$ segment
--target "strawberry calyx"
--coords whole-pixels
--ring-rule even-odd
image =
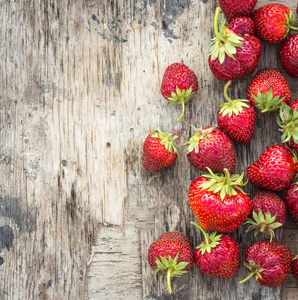
[[[185,108],[185,103],[189,101],[194,96],[195,92],[192,92],[192,86],[186,90],[180,90],[178,86],[176,86],[176,91],[174,92],[173,90],[171,93],[171,97],[168,97],[168,102],[169,100],[170,104],[182,104],[182,111],[181,115],[178,119],[177,122],[179,122],[182,118],[184,114]]]
[[[272,89],[271,87],[269,91],[262,94],[259,90],[257,94],[258,95],[251,94],[254,99],[257,103],[255,106],[259,109],[260,109],[262,113],[267,112],[278,110],[282,102],[285,98],[285,96],[283,97],[278,96],[280,95],[275,95],[277,96],[273,97]]]
[[[259,278],[262,278],[261,274],[265,269],[261,267],[261,264],[256,264],[255,261],[251,260],[247,263],[248,262],[244,262],[243,264],[251,273],[243,280],[238,283],[241,284],[247,281],[252,277],[255,277],[255,279],[257,282]]]
[[[167,276],[167,281],[169,293],[172,294],[173,292],[171,286],[171,278],[176,277],[180,277],[188,271],[184,270],[183,269],[190,263],[188,262],[182,262],[178,263],[179,253],[175,256],[174,260],[170,255],[168,258],[161,256],[159,260],[159,258],[155,257],[156,259],[157,268],[152,272],[155,274],[159,272]]]
[[[214,29],[216,37],[212,39],[210,51],[209,55],[211,55],[211,60],[218,59],[221,64],[224,62],[226,55],[234,59],[235,59],[234,55],[236,52],[238,47],[242,48],[241,42],[244,40],[242,37],[234,33],[228,29],[225,25],[226,20],[224,16],[222,16],[220,25],[219,26],[219,32],[218,29],[218,20],[220,9],[218,6],[215,13],[214,24]]]
[[[215,193],[213,194],[220,193],[220,197],[223,201],[226,196],[227,195],[231,196],[235,196],[237,195],[237,191],[242,193],[245,194],[245,192],[239,187],[247,184],[248,180],[244,183],[243,182],[244,173],[243,171],[241,175],[237,174],[232,174],[231,176],[227,168],[224,169],[224,174],[220,173],[219,173],[214,174],[207,166],[209,173],[201,175],[209,179],[209,180],[204,182],[199,186],[202,190],[206,190]]]
[[[245,99],[239,99],[231,100],[227,94],[227,90],[230,85],[232,81],[231,80],[227,82],[224,88],[224,95],[225,99],[229,102],[224,102],[220,104],[220,112],[224,118],[225,115],[228,115],[230,118],[233,114],[237,115],[243,111],[243,108],[246,108],[250,106],[245,102],[249,102],[249,100]]]
[[[167,134],[163,132],[159,129],[156,130],[155,129],[153,134],[151,134],[151,137],[160,139],[161,140],[161,144],[164,145],[167,150],[171,153],[172,152],[176,152],[174,153],[178,154],[178,149],[179,149],[178,145],[173,141],[179,137],[176,134],[173,138],[172,134]]]
[[[273,217],[270,212],[266,212],[265,217],[261,209],[259,209],[258,215],[254,210],[253,213],[253,218],[249,218],[243,223],[246,224],[250,224],[249,229],[248,227],[247,232],[252,231],[250,230],[255,230],[254,235],[256,237],[259,232],[261,233],[265,236],[270,234],[270,243],[275,236],[274,230],[283,225],[282,223],[276,222],[275,223],[276,217],[276,213]]]
[[[194,149],[196,154],[197,153],[199,152],[199,145],[201,141],[206,140],[212,137],[207,136],[218,126],[215,125],[204,129],[202,128],[197,128],[193,125],[191,125],[196,131],[197,133],[184,143],[184,146],[187,146],[187,153],[191,153]]]
[[[294,111],[292,108],[285,104],[282,104],[280,108],[280,117],[277,121],[278,125],[282,128],[280,129],[283,133],[281,137],[282,142],[285,143],[289,141],[292,137],[295,143],[298,143],[298,111]]]
[[[211,253],[212,248],[218,247],[216,246],[220,244],[222,234],[217,234],[217,232],[216,231],[211,233],[211,234],[206,233],[201,226],[193,222],[190,223],[193,225],[194,225],[199,228],[202,232],[204,236],[205,240],[199,245],[195,248],[201,250],[201,253],[203,256],[205,252]]]
[[[295,16],[292,11],[291,9],[288,15],[286,13],[287,22],[286,20],[286,25],[287,31],[284,37],[286,37],[288,34],[290,30],[298,30],[298,28],[293,26],[293,25],[295,21]]]

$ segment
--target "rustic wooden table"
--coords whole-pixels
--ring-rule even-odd
[[[190,124],[206,127],[215,123],[218,106],[223,100],[224,83],[217,80],[210,71],[207,60],[210,40],[213,36],[213,19],[217,1],[161,0],[126,0],[112,1],[94,0],[61,1],[0,0],[0,58],[0,299],[72,299],[120,299],[137,300],[141,299],[268,300],[297,300],[298,287],[291,274],[281,288],[272,289],[259,286],[252,280],[241,285],[237,283],[248,274],[243,266],[232,279],[224,281],[203,274],[193,265],[187,275],[173,281],[174,296],[168,296],[165,278],[154,275],[147,262],[147,247],[165,231],[180,231],[190,237],[194,247],[201,241],[202,235],[189,223],[195,220],[187,204],[188,189],[191,181],[201,174],[188,163],[185,153],[181,153],[175,165],[156,174],[150,174],[142,169],[141,160],[143,142],[148,133],[159,126],[178,135],[181,144],[192,135]],[[185,117],[180,123],[175,123],[181,112],[179,107],[169,105],[159,92],[164,69],[172,62],[183,62],[196,72],[199,82],[199,92],[187,106]],[[237,159],[237,172],[243,172],[269,146],[281,142],[275,114],[258,114],[254,139],[249,145],[241,146],[235,144]],[[257,70],[267,67],[282,69],[277,55],[280,45],[263,44],[263,52],[259,65],[253,74],[236,82],[229,90],[231,97],[245,98],[249,83]],[[294,253],[298,253],[298,229],[289,216],[287,224],[277,235],[285,241]],[[242,227],[232,233],[240,244],[242,257],[247,246],[257,240]],[[287,77],[294,99],[298,97],[297,79]],[[279,0],[295,11],[297,0]],[[256,189],[248,184],[245,190],[253,195]],[[272,1],[259,0],[257,8]]]

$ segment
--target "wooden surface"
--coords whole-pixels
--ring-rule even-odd
[[[48,0],[38,1],[0,0],[0,58],[0,256],[0,299],[59,299],[85,299],[100,300],[111,299],[248,300],[297,300],[298,287],[291,274],[281,288],[272,289],[258,286],[253,280],[241,285],[237,283],[247,275],[244,266],[232,279],[224,281],[202,274],[194,264],[187,275],[173,281],[174,295],[170,297],[167,292],[165,278],[154,275],[147,262],[147,248],[165,231],[179,231],[189,236],[194,248],[202,239],[202,235],[189,223],[195,220],[187,204],[189,184],[202,173],[189,165],[184,149],[173,166],[156,174],[151,174],[143,170],[140,160],[143,142],[148,133],[160,126],[166,131],[178,134],[180,145],[192,135],[190,124],[206,127],[215,123],[218,106],[223,100],[224,83],[217,80],[210,71],[207,60],[210,40],[213,36],[213,19],[217,1],[161,0],[86,1]],[[184,120],[176,124],[182,108],[169,105],[159,92],[164,69],[173,62],[185,62],[196,74],[199,81],[199,92],[187,106]],[[258,113],[255,135],[251,144],[243,146],[235,145],[237,160],[237,172],[243,172],[270,145],[281,143],[275,113],[262,115]],[[263,51],[260,63],[254,73],[243,79],[237,80],[229,90],[231,97],[245,98],[249,83],[257,70],[267,67],[281,69],[277,54],[280,46],[262,43]],[[289,216],[287,226],[276,235],[286,241],[293,253],[298,253],[298,229]],[[231,234],[239,241],[242,258],[246,247],[257,240],[242,227]],[[298,97],[297,79],[287,77],[294,100]],[[295,10],[296,0],[278,1]],[[244,190],[252,195],[257,189],[248,184]],[[271,2],[258,0],[257,8]]]

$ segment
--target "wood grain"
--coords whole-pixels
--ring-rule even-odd
[[[0,58],[0,186],[0,299],[132,299],[153,299],[256,300],[295,299],[297,286],[291,274],[282,288],[271,289],[258,286],[252,281],[241,285],[237,283],[247,275],[244,267],[230,280],[224,281],[202,274],[194,265],[186,275],[173,281],[174,296],[168,296],[164,277],[153,275],[147,260],[148,247],[165,231],[179,231],[189,236],[194,247],[201,241],[202,235],[189,223],[195,220],[187,204],[189,184],[202,173],[190,166],[182,148],[176,164],[156,174],[150,174],[143,170],[140,160],[143,142],[147,134],[158,127],[178,135],[181,146],[193,133],[189,125],[208,126],[215,123],[218,106],[223,100],[224,83],[217,80],[210,71],[207,60],[210,40],[213,36],[213,19],[217,1],[160,0],[80,1],[54,0],[35,1],[1,0],[0,5]],[[159,92],[164,69],[173,62],[183,62],[193,69],[199,79],[199,92],[187,106],[185,116],[180,123],[175,123],[181,112],[181,107],[170,106]],[[281,141],[274,114],[259,114],[253,141],[247,146],[234,145],[237,157],[237,172],[243,172],[266,148]],[[262,43],[263,51],[260,63],[254,73],[236,82],[229,90],[231,97],[245,97],[248,86],[257,70],[267,67],[282,69],[277,56],[279,46]],[[298,232],[297,227],[289,217],[285,229],[277,234],[298,254]],[[245,250],[255,239],[241,227],[232,234],[240,243],[242,259]],[[286,76],[292,91],[292,100],[298,97],[297,80]],[[295,10],[296,4],[289,0],[279,1]],[[257,189],[249,184],[245,190],[252,195]],[[269,2],[259,0],[257,8]]]

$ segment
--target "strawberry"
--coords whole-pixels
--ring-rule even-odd
[[[298,281],[298,253],[293,259],[291,263],[291,269],[293,277]]]
[[[224,170],[224,174],[214,174],[209,168],[209,174],[205,174],[195,179],[191,184],[189,190],[188,202],[191,210],[197,219],[200,226],[204,229],[213,231],[228,232],[236,230],[244,221],[250,212],[252,204],[251,199],[238,187],[244,185],[243,180],[244,172],[240,175],[236,174],[231,175],[227,169]]]
[[[286,6],[282,4],[277,3],[273,3],[261,7],[255,10],[250,16],[253,20],[255,24],[256,34],[258,36],[268,43],[276,44],[281,42],[287,35],[290,29],[298,30],[293,26],[295,19],[295,17],[291,9]]]
[[[268,189],[274,191],[280,191],[285,189],[289,187],[293,179],[296,174],[298,169],[298,165],[290,150],[284,146],[280,145],[275,145],[266,149],[261,155],[258,160],[248,167],[247,172],[247,177],[250,182],[263,188]]]
[[[214,126],[212,127],[207,127],[203,129],[196,129],[197,133],[193,136],[183,145],[188,145],[187,150],[188,152],[187,157],[190,163],[196,168],[203,171],[207,171],[207,166],[214,172],[222,173],[225,167],[232,173],[234,172],[236,163],[236,158],[233,146],[229,138],[220,128]]]
[[[229,23],[236,17],[243,16],[249,16],[253,10],[257,2],[257,0],[219,0],[219,4],[221,8],[224,13],[226,18]]]
[[[250,272],[249,276],[240,282],[241,284],[249,279],[249,278],[254,277],[259,284],[263,286],[271,287],[272,288],[280,286],[286,279],[288,275],[291,261],[291,252],[289,248],[286,244],[281,241],[274,239],[270,242],[267,238],[266,240],[262,240],[249,246],[246,250],[245,255],[245,261],[244,265]]]
[[[254,35],[255,33],[255,26],[253,21],[250,17],[246,16],[238,16],[240,17],[236,17],[230,22],[229,29],[230,30],[233,32],[238,35],[246,35],[244,34]]]
[[[298,76],[298,34],[296,34],[285,41],[282,46],[279,53],[279,57],[281,62],[281,64],[286,73],[292,77],[297,78]]]
[[[170,295],[172,293],[171,282],[171,278],[175,277],[179,277],[188,272],[187,271],[192,265],[194,261],[194,255],[192,249],[191,243],[188,237],[181,233],[177,232],[165,232],[153,243],[150,246],[148,250],[148,261],[155,274],[159,272],[162,274],[167,276],[167,282]]]
[[[159,129],[148,135],[145,141],[143,146],[143,150],[142,161],[144,169],[151,172],[157,172],[164,168],[165,168],[171,165],[176,161],[177,157],[177,146],[174,141],[178,136],[172,137],[172,134],[168,134],[164,133]]]
[[[295,112],[298,108],[298,97],[297,99],[293,100],[289,105]]]
[[[189,67],[182,63],[173,63],[167,67],[163,76],[161,87],[161,92],[164,97],[172,104],[182,104],[182,113],[177,122],[181,120],[184,114],[185,107],[185,103],[191,99],[198,90],[198,82],[197,78],[195,74]]]
[[[291,97],[291,92],[288,84],[285,77],[279,70],[275,69],[263,69],[258,71],[252,80],[249,86],[247,94],[247,99],[251,101],[251,103],[261,110],[262,112],[278,110],[282,102],[289,104]]]
[[[285,191],[284,200],[285,203],[289,213],[298,227],[298,182],[294,183]]]
[[[221,23],[218,32],[217,23],[220,9],[216,8],[214,27],[216,37],[212,41],[208,61],[211,70],[217,79],[225,81],[232,80],[247,76],[249,74],[255,69],[259,61],[261,55],[262,49],[261,43],[255,36],[247,34],[243,35],[238,35],[226,27],[225,26],[225,19],[222,15]]]
[[[254,107],[250,103],[248,99],[242,99],[232,100],[228,97],[227,93],[227,89],[231,83],[231,81],[227,81],[229,82],[225,85],[224,94],[225,97],[228,102],[221,103],[220,108],[217,114],[217,120],[219,127],[227,133],[229,137],[238,143],[242,144],[246,144],[250,142],[254,134],[256,119],[256,111]]]
[[[238,271],[240,267],[240,253],[238,244],[235,239],[231,236],[225,233],[219,234],[216,232],[212,232],[210,235],[204,231],[202,227],[192,221],[192,224],[198,227],[202,232],[206,240],[196,247],[194,255],[196,266],[205,274],[217,277],[221,279],[228,279],[232,277]]]
[[[248,231],[255,229],[255,236],[260,232],[265,235],[269,235],[271,240],[275,236],[274,231],[280,227],[284,226],[286,219],[286,208],[285,204],[277,194],[271,191],[263,190],[257,191],[252,200],[252,208],[250,216],[251,217],[246,220],[245,224],[250,224]]]

